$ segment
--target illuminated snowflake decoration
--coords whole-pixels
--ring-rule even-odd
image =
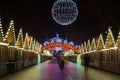
[[[78,15],[78,9],[76,3],[71,0],[58,0],[53,4],[52,8],[51,12],[52,10],[52,16],[53,18],[58,24],[63,25],[68,25],[74,22],[76,19]]]

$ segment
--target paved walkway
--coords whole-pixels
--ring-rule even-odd
[[[32,67],[19,71],[13,74],[11,74],[7,76],[0,78],[0,80],[120,80],[120,75],[118,75],[111,73],[107,72],[94,69],[93,68],[89,68],[89,71],[88,72],[84,72],[84,67],[79,64],[76,64],[69,62],[65,64],[65,68],[62,70],[59,68],[57,62],[53,60],[48,60],[50,61],[47,61],[38,65],[36,65]]]

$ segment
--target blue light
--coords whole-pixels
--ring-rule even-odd
[[[56,34],[56,37],[59,37],[59,34]]]

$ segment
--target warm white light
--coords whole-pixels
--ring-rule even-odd
[[[8,43],[4,43],[0,42],[0,45],[4,45],[8,46],[9,44]]]

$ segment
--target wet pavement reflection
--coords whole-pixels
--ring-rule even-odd
[[[84,67],[82,66],[80,65],[82,64],[75,64],[70,62],[66,62],[65,65],[64,69],[61,70],[58,65],[57,61],[55,60],[49,60],[47,61],[39,64],[23,70],[17,72],[13,74],[8,75],[4,77],[0,78],[0,80],[120,80],[120,75],[119,75],[112,73],[107,72],[98,70],[93,68],[89,68],[87,72],[84,71]]]

